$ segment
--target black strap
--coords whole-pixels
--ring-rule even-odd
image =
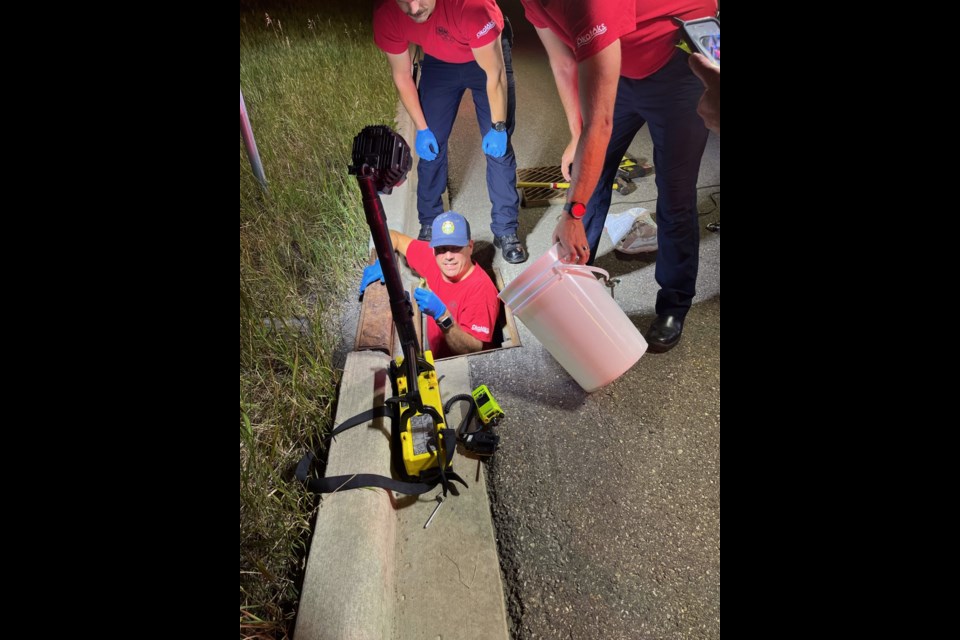
[[[466,430],[470,424],[477,409],[472,395],[468,394],[458,394],[448,399],[443,408],[445,415],[449,415],[455,402],[464,401],[469,403],[468,409],[464,414],[461,419],[460,425],[456,428],[456,436],[460,439],[464,438],[468,433]]]
[[[468,394],[460,394],[451,397],[443,407],[445,415],[450,415],[451,409],[455,402],[461,401],[469,403],[468,409],[456,430],[457,439],[467,450],[476,455],[489,457],[495,454],[499,444],[499,436],[493,433],[489,425],[485,425],[480,422],[477,429],[473,431],[466,431],[471,424],[478,410],[472,395]]]
[[[350,418],[336,427],[326,436],[325,440],[332,438],[348,429],[372,420],[378,417],[390,417],[392,409],[382,404],[381,406],[368,410]]]
[[[308,490],[318,493],[330,493],[338,491],[366,487],[378,487],[409,495],[418,495],[429,491],[439,483],[439,479],[431,482],[405,482],[375,474],[361,474],[343,475],[320,478],[308,478],[309,470],[315,457],[312,451],[303,456],[296,469],[296,477],[305,484]]]
[[[445,444],[446,458],[444,463],[438,464],[437,468],[430,470],[436,473],[439,477],[438,483],[442,485],[444,498],[449,490],[454,496],[459,496],[459,492],[452,481],[460,482],[465,488],[469,488],[466,482],[457,474],[451,469],[447,469],[452,463],[453,456],[456,448],[456,431],[452,429],[441,430]],[[435,450],[435,447],[430,443],[427,444],[429,450]],[[439,451],[436,454],[439,459]]]
[[[428,491],[439,485],[443,485],[445,496],[448,488],[455,496],[460,494],[451,481],[456,481],[468,487],[467,483],[457,474],[451,470],[445,472],[441,470],[436,476],[422,482],[405,482],[375,474],[361,474],[343,475],[321,478],[308,478],[309,470],[315,456],[311,451],[303,456],[296,469],[296,477],[305,484],[308,490],[318,493],[327,493],[364,487],[375,487],[387,489],[408,495],[419,495]]]
[[[445,496],[448,490],[455,495],[460,495],[451,481],[456,481],[468,487],[467,483],[451,470],[445,471],[444,467],[451,465],[456,444],[456,432],[452,429],[443,429],[443,434],[446,445],[446,463],[430,471],[436,472],[427,477],[423,477],[419,482],[402,481],[376,474],[361,474],[343,475],[320,478],[309,478],[310,469],[316,457],[312,451],[308,451],[299,461],[295,473],[297,479],[305,484],[308,490],[318,493],[330,493],[338,491],[364,487],[378,487],[409,495],[418,495],[429,491],[441,483]],[[387,405],[383,405],[353,416],[333,429],[325,439],[331,438],[354,426],[368,422],[377,417],[393,417],[393,408]]]

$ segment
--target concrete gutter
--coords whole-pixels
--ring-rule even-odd
[[[438,489],[416,498],[379,489],[360,489],[328,494],[321,503],[308,559],[295,632],[296,640],[413,638],[504,639],[509,637],[503,588],[484,474],[476,459],[468,459],[458,452],[452,466],[470,485],[457,496],[448,496],[428,529],[423,527],[436,505]],[[327,476],[364,472],[390,476],[389,421],[377,419],[339,435],[329,451]],[[347,354],[335,424],[381,404],[391,393],[387,370],[390,358],[384,353],[370,351]],[[416,208],[416,166],[404,184],[382,199],[390,228],[415,236],[419,229]],[[436,363],[443,399],[472,390],[467,358],[453,358]],[[409,142],[414,139],[414,127],[402,106],[398,108],[398,133]],[[462,403],[457,403],[446,417],[451,426],[459,425]]]

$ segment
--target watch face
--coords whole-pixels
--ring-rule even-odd
[[[506,130],[506,124],[504,121],[501,121],[493,123],[492,128],[498,132],[502,132]]]
[[[579,219],[583,218],[586,212],[586,208],[584,204],[579,202],[568,203],[566,209],[574,219]]]

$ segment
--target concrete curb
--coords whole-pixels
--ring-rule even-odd
[[[358,489],[330,494],[324,497],[317,518],[306,569],[295,633],[299,640],[339,638],[378,639],[391,637],[394,599],[393,570],[396,545],[396,517],[387,491]],[[329,451],[327,476],[363,472],[390,476],[389,423],[382,418],[352,428],[337,436]],[[380,352],[369,351],[348,353],[335,422],[339,424],[353,416],[380,405],[392,393],[386,372],[390,357]]]
[[[400,226],[396,227],[390,227],[409,235],[417,236],[419,229],[419,222],[416,197],[417,183],[417,164],[420,158],[414,153],[415,126],[402,104],[398,103],[397,120],[397,133],[403,137],[410,147],[412,153],[415,157],[406,181],[400,188],[404,189],[402,206],[398,203],[399,210],[393,212],[393,217]],[[388,209],[388,222],[391,218],[391,213]]]

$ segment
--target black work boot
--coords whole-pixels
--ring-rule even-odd
[[[657,316],[651,324],[645,337],[648,344],[648,348],[651,353],[663,353],[670,350],[679,342],[682,335],[683,321],[677,316],[666,314]]]
[[[501,248],[503,257],[508,263],[516,264],[525,262],[528,257],[527,252],[516,234],[508,234],[501,236],[496,236],[494,240],[494,247]]]
[[[423,241],[431,242],[432,236],[432,226],[431,222],[426,224],[421,224],[421,228],[417,239]]]

